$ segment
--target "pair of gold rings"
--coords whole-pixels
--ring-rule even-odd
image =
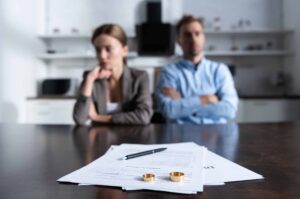
[[[182,182],[184,179],[184,174],[183,172],[179,172],[175,171],[177,172],[171,172],[169,175],[170,180],[174,182]],[[146,182],[154,182],[155,180],[155,174],[149,173],[145,173],[147,174],[143,174],[143,180]]]

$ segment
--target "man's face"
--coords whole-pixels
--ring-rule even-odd
[[[203,52],[205,40],[204,31],[202,25],[198,22],[195,21],[184,25],[180,27],[178,38],[178,42],[182,48],[184,55],[184,56],[192,58],[198,56]]]

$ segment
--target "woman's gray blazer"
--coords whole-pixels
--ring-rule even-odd
[[[152,107],[152,100],[151,95],[149,89],[149,80],[148,76],[146,72],[130,68],[124,66],[123,74],[121,78],[122,84],[122,112],[112,114],[112,123],[125,124],[148,124],[150,121],[153,112]],[[96,80],[94,84],[91,97],[86,97],[82,95],[79,95],[75,104],[73,112],[73,116],[75,123],[81,125],[85,124],[88,119],[89,105],[92,102],[94,102],[98,114],[106,114],[106,102],[107,104],[106,95],[107,80]],[[83,82],[85,81],[85,74]]]

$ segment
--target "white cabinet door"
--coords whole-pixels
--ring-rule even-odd
[[[27,101],[27,122],[29,123],[40,124],[74,124],[74,122],[72,118],[72,114],[73,108],[75,101],[75,99],[31,99]]]
[[[289,121],[300,121],[300,99],[289,99],[291,100],[287,100],[287,101],[286,104],[287,102],[286,114],[285,114]]]
[[[243,100],[242,119],[241,123],[242,122],[275,122],[288,121],[288,119],[286,116],[287,108],[287,104],[286,100],[282,99],[252,99],[250,100]]]

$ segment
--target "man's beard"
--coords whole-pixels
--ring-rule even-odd
[[[188,51],[188,56],[195,57],[201,54],[201,50],[195,49],[196,50],[192,50]]]

